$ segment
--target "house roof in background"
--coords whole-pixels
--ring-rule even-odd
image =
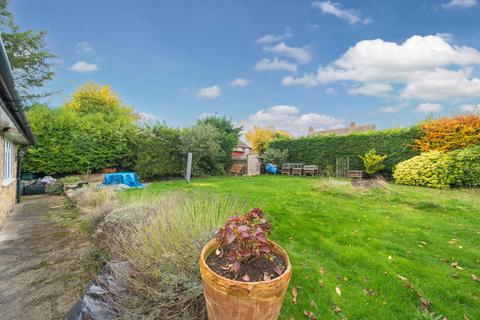
[[[246,148],[251,149],[251,146],[249,145],[245,142],[239,139],[237,144],[236,147],[242,148]]]
[[[328,130],[314,131],[313,128],[310,129],[308,134],[309,136],[322,135],[346,135],[354,133],[365,132],[373,130],[375,130],[376,126],[375,124],[370,124],[359,126],[357,126],[355,122],[352,122],[349,127],[344,128],[332,129]]]

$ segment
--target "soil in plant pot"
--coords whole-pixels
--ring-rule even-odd
[[[282,256],[273,252],[267,255],[249,259],[241,262],[239,271],[236,273],[230,270],[229,266],[232,262],[225,257],[225,255],[220,256],[216,255],[214,250],[207,258],[206,262],[212,271],[220,275],[229,279],[246,282],[251,282],[266,281],[274,279],[280,276],[286,270],[286,262]]]

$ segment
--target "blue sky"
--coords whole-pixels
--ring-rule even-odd
[[[137,110],[174,126],[187,126],[204,114],[217,113],[226,115],[248,128],[253,125],[272,126],[290,131],[297,135],[305,134],[310,126],[319,129],[339,127],[354,121],[359,124],[374,123],[380,128],[407,126],[425,118],[432,112],[439,115],[480,110],[480,83],[478,69],[480,62],[480,4],[475,0],[386,1],[382,0],[347,1],[266,0],[258,1],[209,0],[199,1],[109,1],[12,0],[10,7],[22,27],[48,31],[48,46],[61,60],[50,88],[61,92],[49,98],[50,105],[57,106],[64,102],[75,88],[89,80],[108,85],[126,102]]]

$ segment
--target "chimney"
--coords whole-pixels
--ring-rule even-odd
[[[351,122],[350,124],[350,128],[355,128],[356,127],[356,123],[355,122]]]

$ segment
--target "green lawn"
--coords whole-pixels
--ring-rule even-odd
[[[480,277],[480,190],[438,190],[416,187],[389,185],[385,188],[373,188],[369,190],[360,190],[338,180],[331,181],[300,177],[287,177],[259,176],[255,177],[231,177],[196,179],[189,186],[182,181],[158,182],[143,190],[129,190],[121,195],[125,198],[151,197],[173,189],[208,189],[223,193],[235,194],[250,198],[270,215],[274,224],[273,239],[283,246],[289,254],[293,267],[293,275],[282,311],[281,319],[303,319],[305,310],[314,312],[319,319],[436,319],[440,314],[451,319],[480,319],[480,283],[472,278],[472,274]],[[422,314],[421,297],[427,306],[436,316]],[[294,287],[298,287],[298,303],[293,305],[291,292]],[[458,267],[452,267],[452,263],[458,263]],[[326,271],[322,276],[321,267]]]

